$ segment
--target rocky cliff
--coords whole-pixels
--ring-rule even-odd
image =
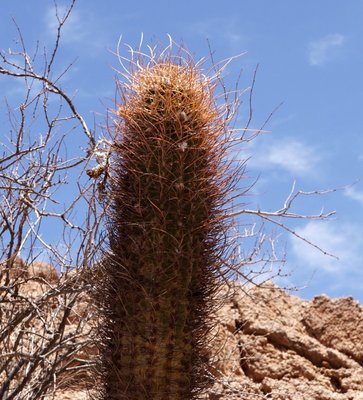
[[[262,288],[235,288],[216,316],[217,324],[213,334],[212,347],[216,355],[210,372],[216,378],[216,383],[205,398],[211,400],[268,400],[363,400],[363,307],[351,297],[332,299],[324,295],[319,296],[310,301],[305,301],[270,284]],[[63,393],[63,399],[87,399],[87,392]]]
[[[271,284],[264,288],[256,288],[246,291],[238,290],[218,313],[218,340],[221,350],[218,356],[218,381],[209,395],[209,399],[228,399],[321,400],[354,400],[363,399],[363,307],[351,298],[331,299],[323,294],[310,301],[306,301],[291,295]]]
[[[204,399],[209,400],[235,400],[239,399],[254,400],[363,400],[363,307],[351,297],[332,299],[324,295],[319,296],[310,301],[305,301],[282,290],[271,284],[266,284],[262,287],[249,287],[232,284],[223,289],[224,302],[215,316],[216,324],[212,333],[210,345],[213,356],[213,365],[209,369],[216,382]],[[48,399],[73,400],[90,399],[90,393],[97,391],[97,384],[93,381],[91,372],[82,374],[81,379],[70,376],[63,378],[65,385]],[[29,279],[47,279],[51,285],[56,285],[59,278],[55,270],[43,263],[35,266],[27,272],[26,283],[19,287],[28,292],[28,298],[35,299],[42,296],[42,286],[38,283],[29,284]],[[80,320],[92,307],[87,302],[87,296],[81,296],[67,320],[67,333],[73,330],[72,324],[80,328]],[[93,358],[97,356],[94,344],[90,339],[89,349],[83,349],[82,354],[74,356],[73,364],[85,357]],[[92,321],[91,317],[83,328],[86,336]],[[77,367],[69,370],[77,372]],[[24,399],[20,393],[18,399]],[[79,337],[84,337],[79,331]]]

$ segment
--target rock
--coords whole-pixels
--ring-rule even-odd
[[[363,311],[362,306],[351,297],[344,298],[332,299],[324,295],[315,297],[307,309],[302,322],[304,323],[309,334],[319,340],[323,345],[334,348],[356,360],[359,364],[363,365],[363,348],[362,344],[363,332]]]
[[[361,358],[363,339],[363,307],[351,298],[331,299],[325,296],[320,296],[311,302],[300,299],[270,284],[264,289],[252,288],[246,293],[237,287],[235,293],[229,302],[222,308],[217,316],[221,332],[220,336],[225,338],[226,347],[217,363],[216,369],[222,373],[207,398],[212,399],[217,395],[220,400],[235,399],[308,400],[357,400],[363,398],[363,369]],[[242,373],[235,368],[237,354]],[[227,378],[229,383],[226,387],[222,380]],[[236,394],[230,389],[233,381]],[[234,340],[228,336],[233,331]]]
[[[33,278],[40,278],[48,283],[57,283],[59,279],[59,276],[57,271],[56,268],[48,263],[40,261],[34,261],[33,263],[29,265],[28,270],[29,268],[29,276]]]
[[[224,302],[214,316],[215,324],[208,347],[212,358],[209,373],[215,377],[215,384],[202,399],[209,400],[363,400],[363,307],[351,298],[331,299],[325,295],[319,296],[309,302],[292,295],[270,283],[261,288],[241,286],[231,283],[229,287],[225,286],[221,293]],[[31,299],[41,295],[42,291],[49,289],[49,283],[55,284],[63,282],[67,279],[78,279],[75,273],[60,277],[54,268],[44,263],[34,263],[28,270],[28,276],[35,279],[21,286],[21,290],[30,294]],[[51,398],[85,400],[91,398],[90,391],[97,392],[97,387],[89,370],[82,375],[73,376],[70,369],[64,382],[69,382]],[[93,321],[92,307],[87,296],[81,293],[67,318],[66,333],[81,327],[80,338],[88,337],[91,328],[88,321],[83,327],[82,320]],[[97,357],[97,348],[91,340],[89,346],[73,356],[72,366],[77,367],[77,363]]]
[[[27,266],[24,262],[20,257],[16,257],[10,264],[10,268],[7,264],[7,260],[0,263],[0,282],[4,282],[5,284],[7,272],[9,273],[9,278],[13,281],[19,280],[22,279],[27,278],[28,274],[28,270]]]

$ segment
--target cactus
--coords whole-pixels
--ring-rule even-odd
[[[216,298],[222,280],[221,270],[226,249],[226,237],[227,227],[225,205],[235,177],[234,173],[226,173],[228,166],[225,156],[228,132],[223,109],[217,106],[215,98],[216,79],[204,76],[200,66],[182,52],[175,56],[168,52],[163,52],[158,56],[147,59],[140,56],[136,67],[130,74],[128,83],[120,83],[120,97],[113,128],[113,147],[109,170],[110,181],[106,193],[109,203],[107,226],[109,248],[101,262],[102,278],[97,283],[97,291],[103,315],[101,336],[102,350],[101,368],[103,387],[101,398],[109,400],[186,400],[199,398],[211,382],[208,377],[210,329],[213,325],[209,316],[217,304]]]

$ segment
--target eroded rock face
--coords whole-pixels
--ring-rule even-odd
[[[35,262],[28,264],[19,258],[12,261],[0,263],[0,399],[26,400],[43,399],[46,392],[57,390],[57,397],[52,393],[48,398],[66,398],[83,399],[90,392],[80,393],[89,389],[90,382],[93,383],[89,366],[96,354],[94,328],[94,308],[89,299],[87,283],[83,281],[81,273],[67,273],[60,275],[54,267],[44,262]],[[78,392],[76,396],[68,397],[68,391],[75,388]]]
[[[215,317],[217,323],[212,333],[211,350],[214,357],[210,373],[215,376],[216,383],[204,398],[208,400],[363,400],[363,369],[362,358],[363,330],[363,307],[351,298],[331,299],[326,296],[318,296],[311,303],[291,295],[273,285],[267,285],[267,288],[243,290],[240,286],[235,288]],[[86,394],[79,392],[79,396]]]
[[[320,296],[309,302],[290,295],[270,284],[268,289],[250,289],[247,295],[239,289],[218,315],[220,326],[219,343],[226,342],[219,355],[217,366],[220,372],[219,381],[212,390],[209,399],[235,399],[312,400],[356,400],[363,399],[363,368],[362,357],[363,345],[363,308],[351,298],[331,299],[325,296]]]
[[[59,275],[55,267],[51,265],[48,263],[40,261],[35,261],[28,267],[29,273],[28,271],[29,276],[42,279],[47,282],[52,284],[56,283],[59,279]]]
[[[319,296],[310,302],[291,295],[271,284],[261,288],[245,288],[232,283],[230,288],[224,287],[224,303],[215,316],[216,323],[210,344],[213,364],[209,371],[215,378],[215,383],[204,400],[363,400],[363,307],[351,298],[331,299],[325,295]],[[36,264],[27,270],[25,283],[20,286],[22,292],[28,294],[33,301],[58,282],[65,281],[52,266]],[[90,371],[73,379],[70,370],[63,379],[69,383],[56,393],[56,398],[62,400],[73,399],[85,400],[91,398],[90,392],[98,392]],[[88,334],[93,318],[88,316],[91,309],[88,296],[81,294],[67,317],[66,334],[82,327],[79,333],[81,338]],[[95,344],[90,340],[89,345],[73,356],[78,360],[87,359],[91,360],[98,356]],[[54,307],[50,303],[50,313]],[[34,280],[27,281],[33,275]],[[87,320],[85,326],[80,323]],[[26,268],[19,268],[22,272]]]
[[[304,316],[303,322],[309,334],[319,340],[323,345],[335,348],[343,353],[348,355],[355,360],[361,365],[363,365],[363,348],[362,344],[363,332],[363,311],[362,306],[351,297],[332,299],[324,295],[317,296],[309,306],[309,310]]]

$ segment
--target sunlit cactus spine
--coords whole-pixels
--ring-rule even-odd
[[[203,76],[201,67],[181,50],[174,56],[171,50],[148,57],[138,55],[125,79],[119,83],[120,98],[112,131],[114,143],[109,166],[109,186],[106,191],[109,207],[107,227],[109,246],[102,263],[102,278],[98,283],[98,292],[102,313],[102,399],[155,400],[179,400],[199,399],[211,382],[208,376],[209,355],[208,346],[212,324],[210,316],[216,305],[216,295],[221,284],[221,271],[226,248],[227,219],[225,207],[235,176],[227,172],[228,162],[225,158],[228,139],[224,109],[218,106],[215,99],[216,77]]]

